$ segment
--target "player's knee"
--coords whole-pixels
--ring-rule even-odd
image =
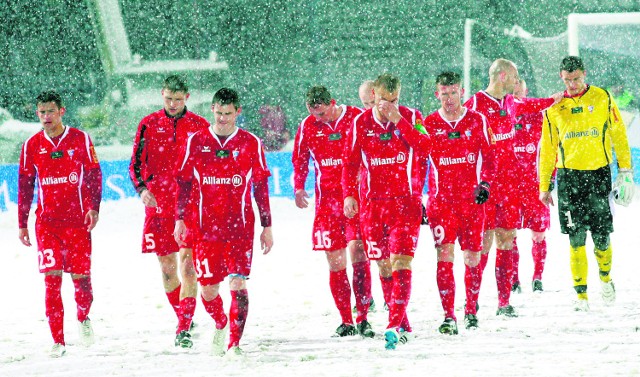
[[[229,286],[230,290],[239,290],[246,289],[246,282],[247,276],[240,274],[232,274],[230,275],[229,276]]]
[[[609,247],[610,243],[610,239],[609,234],[596,234],[592,233],[592,238],[594,245],[597,250],[607,250]]]
[[[536,243],[542,242],[545,238],[545,233],[543,232],[532,232],[532,241]]]

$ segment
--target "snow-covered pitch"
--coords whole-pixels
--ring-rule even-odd
[[[15,205],[0,215],[0,232],[2,259],[0,266],[0,376],[375,376],[640,376],[640,235],[638,224],[640,205],[637,200],[628,208],[616,207],[612,276],[617,286],[617,301],[613,307],[606,307],[601,299],[596,260],[589,252],[589,276],[590,312],[574,312],[567,237],[559,233],[556,207],[552,211],[552,229],[548,235],[548,257],[543,279],[545,292],[532,294],[530,279],[532,271],[529,230],[519,231],[521,293],[511,296],[519,318],[496,317],[497,297],[494,273],[495,249],[491,254],[480,293],[479,330],[467,332],[462,325],[464,293],[462,257],[457,250],[455,271],[457,282],[456,312],[461,332],[457,336],[445,336],[436,331],[444,318],[435,281],[436,257],[428,227],[423,227],[414,264],[413,287],[408,313],[416,338],[392,351],[385,350],[381,334],[387,322],[376,267],[372,265],[374,299],[380,304],[369,319],[378,334],[375,339],[330,337],[341,321],[329,291],[327,262],[323,253],[311,251],[312,209],[298,210],[291,199],[273,198],[272,203],[275,245],[269,256],[255,251],[253,270],[249,283],[250,311],[241,347],[245,350],[245,359],[220,358],[209,354],[214,325],[199,301],[195,316],[194,347],[190,351],[173,347],[176,318],[165,297],[156,256],[140,254],[143,207],[137,198],[103,203],[100,222],[94,231],[93,274],[94,302],[91,315],[97,343],[87,349],[80,347],[75,318],[75,304],[70,277],[66,274],[63,283],[67,354],[56,360],[47,357],[52,342],[45,316],[43,277],[38,273],[36,249],[23,247],[17,239],[17,217]],[[228,286],[223,282],[225,309],[229,308]],[[35,241],[32,215],[30,235]]]

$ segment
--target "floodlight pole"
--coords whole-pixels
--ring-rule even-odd
[[[475,23],[475,20],[466,18],[465,22],[464,43],[463,70],[464,80],[463,85],[464,91],[463,102],[469,99],[471,94],[471,36],[473,24]]]

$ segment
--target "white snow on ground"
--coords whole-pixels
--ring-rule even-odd
[[[424,376],[640,376],[640,302],[638,269],[640,265],[639,201],[635,201],[629,208],[616,207],[613,276],[617,289],[617,301],[614,307],[605,307],[601,298],[595,258],[589,253],[590,312],[580,314],[572,310],[573,293],[569,265],[567,237],[559,233],[556,208],[553,212],[553,227],[548,236],[549,250],[542,294],[532,294],[529,280],[532,270],[528,230],[519,232],[523,293],[513,295],[512,302],[521,316],[511,319],[496,317],[497,296],[493,269],[495,250],[491,254],[480,295],[479,330],[467,332],[462,325],[464,293],[462,260],[459,254],[456,259],[457,296],[456,302],[461,334],[454,336],[441,335],[436,330],[443,319],[435,278],[435,254],[429,229],[424,226],[414,264],[413,289],[408,314],[414,328],[415,339],[393,351],[385,350],[381,334],[386,324],[386,314],[381,305],[369,318],[378,334],[375,339],[330,337],[340,320],[329,291],[327,263],[323,254],[311,251],[312,209],[298,210],[291,199],[273,198],[272,203],[275,245],[271,255],[254,254],[253,272],[249,283],[250,311],[242,343],[246,358],[239,360],[208,355],[214,326],[198,299],[193,350],[182,350],[173,346],[176,318],[163,293],[156,257],[139,253],[144,209],[137,199],[103,203],[100,222],[94,233],[93,283],[95,298],[91,313],[97,343],[88,349],[79,347],[72,284],[67,274],[63,283],[67,353],[61,360],[47,357],[52,342],[45,316],[43,277],[38,273],[35,247],[27,248],[18,242],[16,206],[0,215],[3,262],[0,266],[0,376],[274,376]],[[378,279],[374,278],[374,299],[381,304],[382,296]],[[225,293],[225,309],[229,309],[229,296]],[[35,242],[32,218],[31,235]]]

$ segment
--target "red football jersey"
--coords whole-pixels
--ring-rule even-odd
[[[542,132],[543,114],[540,112],[531,114],[525,114],[517,117],[517,122],[515,126],[514,145],[514,152],[519,162],[520,176],[526,185],[534,185],[537,189],[539,185],[538,174],[538,158],[539,144]]]
[[[316,177],[316,184],[315,188],[317,199],[321,198],[322,192],[342,191],[340,183],[343,164],[342,158],[347,131],[353,123],[355,117],[363,111],[358,108],[344,105],[340,105],[342,113],[336,121],[331,123],[324,123],[311,116],[306,117],[301,123],[297,131],[293,148],[292,159],[294,170],[294,192],[304,188],[304,184],[309,171],[309,160],[312,156]]]
[[[365,168],[360,196],[362,200],[373,199],[387,199],[412,196],[421,196],[426,174],[426,154],[419,153],[406,142],[396,125],[391,122],[382,122],[374,116],[371,108],[356,117],[351,127],[348,131],[344,154],[344,163],[342,179],[343,195],[358,198],[358,178],[361,165]],[[400,106],[399,109],[402,116],[401,122],[407,122],[411,126],[422,123],[422,115],[418,110]]]
[[[535,113],[543,110],[553,104],[553,99],[549,98],[536,99],[530,98],[518,102],[510,93],[501,99],[496,99],[484,91],[480,91],[467,101],[464,106],[481,113],[487,118],[492,134],[492,138],[495,144],[497,166],[495,184],[502,194],[507,194],[510,186],[514,186],[518,179],[519,164],[514,151],[513,139],[515,134],[516,115],[527,113]]]
[[[102,192],[102,178],[99,163],[91,140],[88,134],[75,128],[66,127],[60,138],[56,138],[57,144],[42,131],[29,138],[23,145],[20,157],[19,175],[20,187],[18,198],[20,228],[26,228],[33,195],[33,184],[37,179],[38,189],[38,203],[36,215],[43,224],[54,227],[83,227],[86,213],[90,210],[99,211]]]
[[[189,190],[194,190],[198,199],[196,219],[198,234],[206,241],[228,241],[234,239],[252,238],[254,229],[254,213],[251,201],[252,184],[257,181],[266,180],[270,175],[266,162],[262,143],[258,137],[242,129],[238,129],[221,142],[210,127],[195,134],[189,138],[177,175],[178,189],[178,206],[176,206],[176,215],[180,218],[184,218],[185,206],[184,198],[190,195]],[[268,192],[266,198],[268,203]]]
[[[148,188],[155,197],[157,202],[157,207],[145,207],[147,216],[156,216],[173,217],[176,203],[175,198],[176,189],[175,176],[180,162],[179,158],[189,136],[200,130],[209,127],[208,120],[187,110],[181,117],[168,117],[164,109],[151,114],[142,119],[135,136],[132,155],[129,167],[130,179],[138,192],[144,187]]]
[[[465,108],[462,116],[456,121],[446,121],[438,110],[424,119],[424,126],[431,138],[429,158],[431,168],[429,172],[429,200],[435,199],[448,201],[453,200],[474,203],[474,190],[481,180],[493,184],[494,166],[494,153],[487,121],[485,117],[479,113]],[[415,138],[425,139],[424,135],[404,129],[403,135],[411,144],[417,147]]]

